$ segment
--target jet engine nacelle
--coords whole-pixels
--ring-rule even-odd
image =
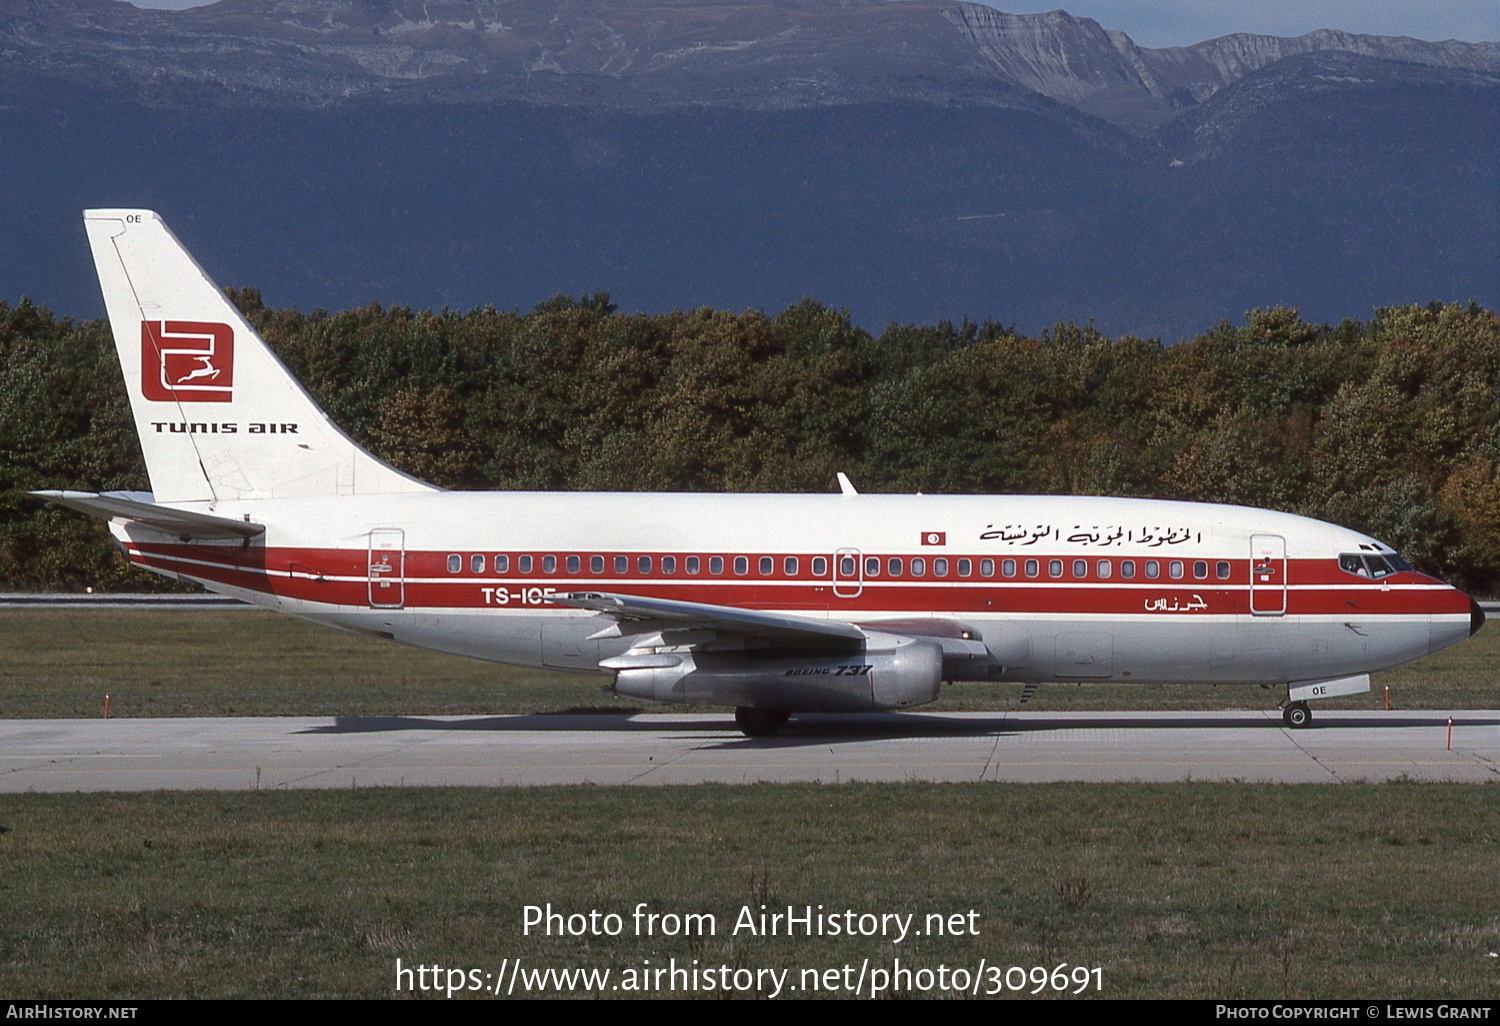
[[[812,651],[804,655],[782,652],[763,656],[751,651],[631,651],[601,664],[618,672],[613,689],[617,695],[667,703],[728,705],[789,711],[847,712],[898,709],[930,702],[938,698],[943,662],[942,648],[934,642],[876,635],[861,649],[830,653]]]

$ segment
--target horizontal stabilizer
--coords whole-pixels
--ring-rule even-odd
[[[103,519],[117,519],[137,523],[165,533],[176,535],[182,540],[243,540],[265,533],[264,525],[250,521],[175,509],[156,504],[151,492],[118,491],[99,493],[79,491],[41,490],[31,494]]]

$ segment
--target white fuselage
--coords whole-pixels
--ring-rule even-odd
[[[593,638],[603,623],[596,613],[548,603],[549,594],[610,592],[870,625],[930,621],[963,625],[984,643],[985,657],[945,661],[945,676],[966,679],[1272,684],[1361,673],[1410,661],[1470,634],[1470,600],[1438,580],[1407,570],[1376,577],[1340,568],[1340,555],[1394,556],[1390,549],[1356,532],[1302,517],[1244,507],[1113,498],[840,495],[432,492],[367,498],[257,500],[217,505],[211,512],[265,523],[265,535],[251,544],[170,541],[141,526],[116,527],[134,562],[299,616],[417,646],[506,663],[599,671],[599,662],[626,649],[627,642]]]

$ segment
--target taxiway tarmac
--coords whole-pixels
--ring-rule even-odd
[[[1450,750],[1447,712],[1321,712],[1313,730],[1288,730],[1274,711],[1194,713],[915,713],[859,716],[798,716],[776,739],[745,739],[727,714],[573,714],[476,717],[237,718],[0,721],[0,792],[464,786],[890,781],[1157,781],[1348,782],[1402,779],[1467,782],[1500,782],[1500,710],[1454,712]]]

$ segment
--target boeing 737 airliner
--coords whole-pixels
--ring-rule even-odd
[[[1484,615],[1468,596],[1412,568],[1386,545],[1350,530],[1298,516],[1244,507],[1111,497],[860,495],[841,474],[839,495],[450,492],[408,477],[362,450],[324,415],[153,211],[93,209],[85,220],[153,491],[37,493],[104,519],[133,564],[297,616],[402,643],[504,663],[595,672],[612,678],[615,694],[660,702],[732,705],[746,734],[774,734],[792,712],[905,709],[935,700],[942,680],[1285,685],[1287,725],[1307,726],[1310,700],[1369,690],[1369,672],[1417,659],[1478,631]]]

